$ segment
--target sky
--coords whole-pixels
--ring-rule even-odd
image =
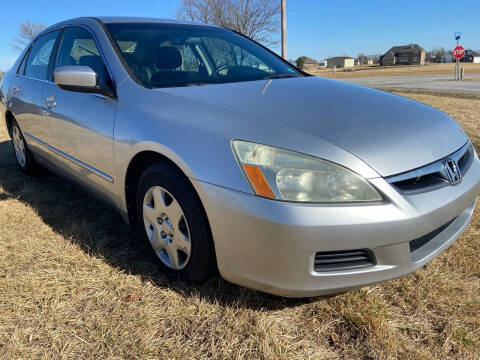
[[[368,54],[385,53],[391,46],[417,43],[428,50],[437,46],[443,46],[448,49],[455,47],[454,32],[462,32],[461,44],[466,48],[480,49],[480,0],[404,0],[398,1],[362,0],[287,0],[287,53],[290,60],[304,55],[320,60],[333,56],[347,55],[355,57],[360,53]],[[13,38],[17,35],[19,24],[24,21],[39,22],[49,25],[70,18],[81,16],[97,16],[108,15],[174,18],[180,0],[115,0],[111,1],[93,0],[70,1],[66,0],[10,1],[0,15],[0,70],[6,71],[14,62],[18,54],[11,46]],[[279,52],[279,45],[271,47],[274,51]],[[274,39],[279,39],[280,34],[273,34]]]

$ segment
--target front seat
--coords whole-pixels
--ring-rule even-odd
[[[188,78],[188,73],[184,71],[179,71],[178,69],[182,64],[183,60],[180,52],[177,48],[169,46],[159,47],[156,52],[156,64],[158,71],[152,76],[151,81],[154,85],[167,84],[180,84],[186,82]]]

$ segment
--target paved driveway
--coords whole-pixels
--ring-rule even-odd
[[[476,78],[477,81],[454,81],[453,75],[435,75],[413,76],[376,77],[365,78],[356,78],[338,79],[340,80],[366,86],[375,88],[393,90],[410,90],[431,92],[474,94],[480,94],[480,75],[466,75],[465,78],[468,79]]]

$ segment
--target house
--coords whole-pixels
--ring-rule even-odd
[[[453,62],[453,56],[451,51],[447,51],[439,58],[439,62],[442,63],[449,63]]]
[[[343,56],[341,57],[333,57],[326,60],[327,62],[327,67],[330,68],[336,67],[339,68],[347,68],[354,67],[355,61],[355,59],[351,57]]]
[[[315,60],[311,58],[307,57],[305,57],[305,61],[304,59],[302,70],[306,72],[313,71],[317,69],[318,69],[318,62]]]
[[[425,51],[422,47],[417,44],[408,44],[410,45],[396,46],[393,47],[380,57],[380,66],[405,65],[425,65]]]
[[[318,68],[326,68],[327,66],[327,61],[326,60],[318,62]]]
[[[465,52],[465,56],[459,61],[463,62],[467,62],[480,63],[480,54],[472,50],[466,50]]]

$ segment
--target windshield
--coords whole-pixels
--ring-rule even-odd
[[[303,76],[299,72],[276,56],[252,41],[230,30],[218,28],[196,25],[164,24],[146,23],[115,23],[106,25],[126,65],[135,78],[147,88],[188,86],[224,83]]]

